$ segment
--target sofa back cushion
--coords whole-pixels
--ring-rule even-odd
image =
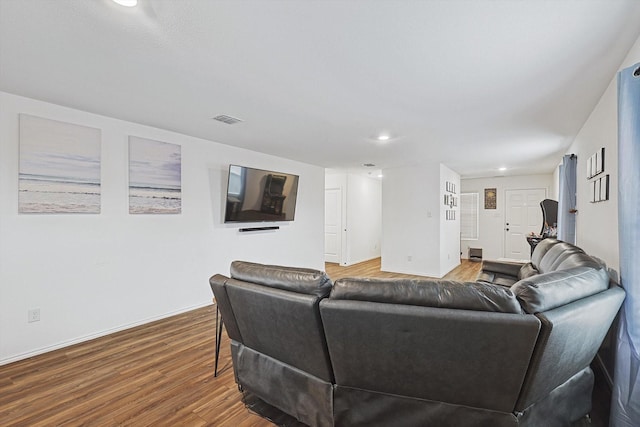
[[[553,238],[548,238],[540,241],[536,246],[531,256],[531,261],[532,265],[535,269],[539,269],[540,264],[542,259],[551,248],[556,245],[559,241]]]
[[[410,279],[347,278],[336,280],[330,295],[331,299],[367,301],[383,303],[469,310],[510,313],[522,313],[521,308],[514,294],[506,287],[481,282],[464,283],[442,280]]]
[[[553,271],[549,273],[535,275],[519,281],[510,288],[520,303],[524,312],[533,314],[550,310],[603,291],[607,289],[609,284],[609,277],[605,268],[596,268],[584,266],[563,270]]]
[[[328,296],[332,286],[331,279],[323,272],[318,270],[270,265],[266,265],[242,261],[234,261],[231,265],[231,277],[238,280],[249,282],[261,285],[304,294],[315,295],[319,297],[324,297]]]
[[[571,254],[576,253],[584,253],[581,249],[568,243],[560,241],[553,245],[544,255],[537,266],[538,271],[541,273],[553,272],[559,264],[567,257]]]
[[[589,267],[599,269],[605,266],[604,262],[583,252],[572,252],[565,257],[556,264],[558,265],[554,265],[554,270],[564,270],[573,268],[578,267]]]
[[[429,307],[332,298],[321,300],[320,307],[335,378],[336,390],[367,390],[380,395],[409,397],[504,412],[512,412],[521,389],[538,334],[540,323],[535,316],[518,314]],[[426,425],[417,420],[411,425]]]
[[[320,318],[318,305],[321,299],[315,296],[297,293],[230,279],[227,283],[227,290],[233,311],[244,345],[258,352],[326,381],[331,381],[333,377],[326,347],[326,343]]]
[[[521,268],[518,273],[518,280],[526,279],[526,278],[539,274],[539,271],[535,268],[531,262],[524,264]]]
[[[237,261],[232,264],[231,272],[233,277],[227,280],[224,286],[229,306],[227,313],[231,313],[237,325],[237,329],[244,345],[257,352],[284,363],[328,382],[332,382],[333,376],[319,310],[319,303],[330,290],[332,284],[325,273],[315,270],[257,264]],[[223,319],[227,324],[227,319],[223,312]]]

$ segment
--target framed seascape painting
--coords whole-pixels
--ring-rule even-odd
[[[138,137],[129,136],[129,213],[134,214],[181,214],[181,145],[167,143]]]
[[[101,171],[101,133],[99,129],[52,120],[24,114],[19,114],[19,188],[18,207],[19,213],[100,213],[101,201],[101,185],[100,181]]]

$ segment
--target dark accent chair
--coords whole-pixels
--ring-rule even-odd
[[[541,427],[567,426],[590,413],[594,377],[590,365],[625,296],[623,289],[610,282],[605,266],[589,256],[566,260],[575,253],[585,254],[557,241],[539,248],[537,271],[509,286],[481,281],[465,283],[442,280],[386,279],[340,279],[332,286],[327,276],[318,271],[236,262],[231,265],[231,279],[218,275],[209,279],[231,340],[233,364],[238,384],[279,409],[312,426],[442,426]],[[501,270],[501,277],[517,269],[510,265]],[[542,251],[553,255],[554,262],[541,255]]]
[[[549,235],[549,229],[552,228],[555,230],[557,226],[557,222],[558,202],[554,200],[548,199],[544,199],[540,204],[541,209],[543,217],[543,222],[541,228],[540,234],[543,238],[550,237],[555,237]]]

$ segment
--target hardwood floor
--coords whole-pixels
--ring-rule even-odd
[[[325,270],[332,280],[336,280],[345,277],[368,277],[391,278],[426,278],[423,276],[419,276],[379,271],[381,268],[381,258],[374,259],[350,266],[344,267],[334,263],[325,263]],[[469,261],[463,258],[460,265],[443,277],[444,279],[462,281],[474,281],[480,271],[481,263]]]
[[[231,363],[228,345],[222,345],[222,372],[218,378],[213,378],[214,344],[214,307],[210,306],[15,363],[0,367],[0,424],[4,426],[47,426],[64,425],[111,426],[182,425],[199,426],[210,425],[267,426],[271,424],[249,414],[241,403],[231,370],[224,368]]]
[[[214,323],[215,307],[212,305],[196,310],[0,367],[0,426],[152,426],[272,426],[273,424],[250,412],[242,402],[233,378],[228,337],[223,336],[218,378],[213,377],[214,351]],[[379,259],[347,267],[327,263],[327,272],[332,279],[348,276],[389,277],[407,277],[403,275],[379,272],[380,263]],[[466,261],[445,277],[460,280],[474,280],[481,264]]]

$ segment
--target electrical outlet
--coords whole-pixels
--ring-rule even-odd
[[[410,255],[408,256],[407,257],[407,261],[411,262],[412,260],[412,256]]]
[[[32,309],[28,310],[28,321],[29,323],[36,322],[40,321],[40,309],[38,308],[36,309]]]

